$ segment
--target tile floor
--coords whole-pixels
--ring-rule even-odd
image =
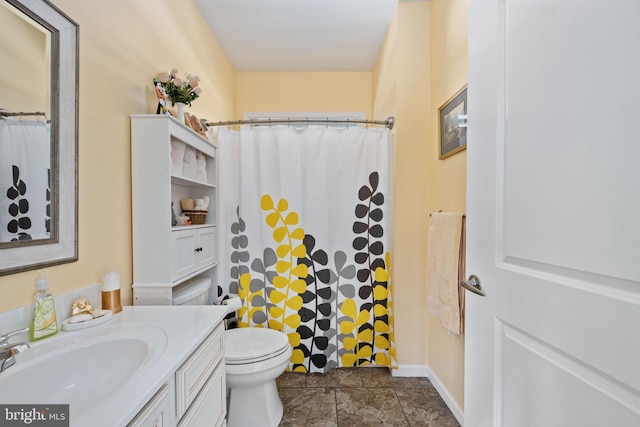
[[[431,383],[427,378],[403,377],[392,377],[387,368],[351,368],[349,369],[335,369],[325,374],[307,374],[286,372],[277,379],[278,390],[284,406],[284,414],[279,427],[363,427],[396,426],[455,427],[461,427]]]

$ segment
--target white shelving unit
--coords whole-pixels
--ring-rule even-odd
[[[133,296],[135,305],[171,305],[174,288],[194,278],[209,278],[213,289],[217,288],[216,217],[217,198],[216,193],[217,167],[216,146],[169,115],[131,115],[132,192],[133,270]],[[206,182],[172,174],[171,153],[172,142],[183,143],[204,154],[206,161]],[[201,198],[208,195],[210,202],[205,224],[172,227],[171,202],[178,217],[182,213],[180,200],[184,198]]]

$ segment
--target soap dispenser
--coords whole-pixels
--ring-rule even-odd
[[[44,275],[44,270],[39,270],[39,278],[36,283],[36,291],[34,295],[32,318],[29,334],[32,342],[56,334],[58,330],[54,301],[52,293],[48,288],[48,282]]]

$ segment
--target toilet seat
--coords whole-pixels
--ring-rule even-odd
[[[279,331],[263,328],[238,328],[225,331],[225,349],[224,356],[226,365],[245,365],[254,364],[274,359],[280,360],[286,353],[288,358],[291,352],[291,347],[287,335]]]

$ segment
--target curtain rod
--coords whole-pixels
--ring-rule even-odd
[[[8,117],[17,116],[45,116],[47,115],[43,112],[9,112],[5,110],[0,110],[0,116]]]
[[[383,125],[389,129],[392,129],[394,124],[394,117],[392,116],[383,121],[381,120],[343,119],[316,119],[312,118],[288,119],[255,119],[231,121],[207,122],[206,125],[211,127],[212,126],[251,125],[270,124],[297,123],[322,123],[320,124],[337,123],[379,125]]]

